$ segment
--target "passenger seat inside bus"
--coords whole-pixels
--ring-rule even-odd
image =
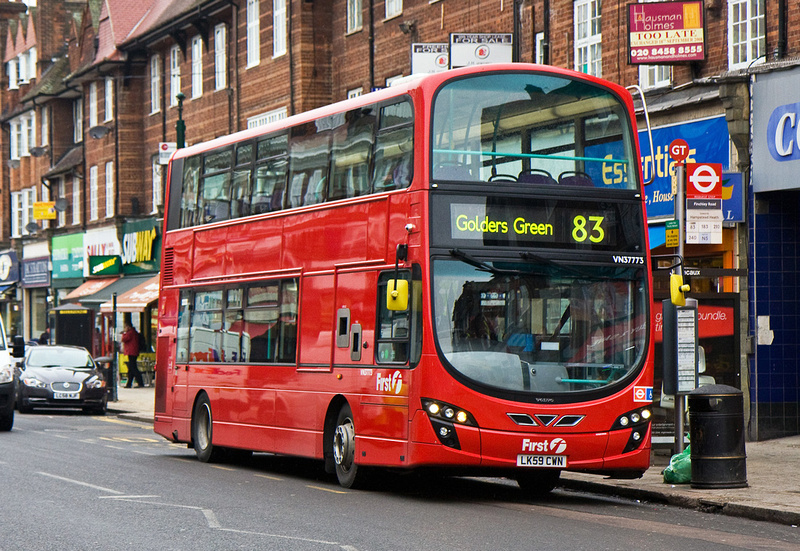
[[[528,169],[520,172],[517,178],[517,182],[539,185],[556,185],[557,183],[550,173],[542,169]]]
[[[576,171],[565,171],[559,175],[558,183],[561,185],[579,186],[586,187],[594,187],[594,183],[591,177],[584,172]]]

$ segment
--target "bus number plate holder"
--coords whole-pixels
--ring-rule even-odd
[[[567,468],[567,456],[563,455],[541,455],[519,454],[517,457],[517,466],[522,467],[553,468],[557,468],[562,469]]]

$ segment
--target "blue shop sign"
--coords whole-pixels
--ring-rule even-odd
[[[654,182],[645,188],[648,219],[664,220],[674,218],[674,200],[671,189],[671,176],[674,163],[669,155],[668,146],[674,140],[680,138],[688,143],[690,152],[686,162],[721,163],[725,169],[729,164],[729,135],[726,121],[724,116],[652,129],[654,153],[649,151],[649,140],[646,132],[640,132],[639,137],[642,154],[642,166],[645,182],[654,174]],[[731,190],[731,199],[741,202],[742,188],[738,190]],[[723,211],[734,210],[734,206],[723,200]],[[729,185],[741,184],[741,178],[729,180]],[[735,218],[741,218],[736,214],[730,214]],[[726,221],[735,221],[730,219],[726,216]]]
[[[19,279],[19,261],[15,251],[7,251],[0,254],[0,286],[7,286],[16,283]]]
[[[22,279],[21,277],[22,286],[26,288],[43,287],[48,287],[50,284],[50,257],[45,257],[36,259],[23,260],[22,265]]]

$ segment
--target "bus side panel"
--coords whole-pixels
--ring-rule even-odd
[[[284,236],[283,262],[285,269],[302,266],[305,271],[329,269],[335,264],[362,261],[366,259],[367,249],[367,229],[371,220],[362,204],[298,214],[291,219],[291,226],[285,227]]]
[[[281,259],[281,249],[283,222],[287,218],[275,218],[266,220],[233,226],[229,230],[225,244],[226,274],[232,274],[251,273],[266,270],[274,270],[282,268]]]
[[[192,249],[194,242],[194,233],[190,230],[179,232],[174,232],[168,235],[163,246],[173,249],[172,259],[174,259],[173,270],[173,283],[177,285],[190,283],[192,276]]]
[[[297,347],[299,367],[322,368],[330,369],[335,319],[334,308],[334,275],[328,275],[303,277],[301,281],[299,328],[300,332]]]

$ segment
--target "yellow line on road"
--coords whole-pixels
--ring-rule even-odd
[[[346,494],[349,492],[334,489],[316,486],[311,485],[307,485],[308,488],[313,489],[319,490],[336,494]]]
[[[281,481],[284,479],[280,479],[282,478],[272,476],[260,474],[256,474],[255,476],[257,477],[264,478],[271,480],[277,481]]]

